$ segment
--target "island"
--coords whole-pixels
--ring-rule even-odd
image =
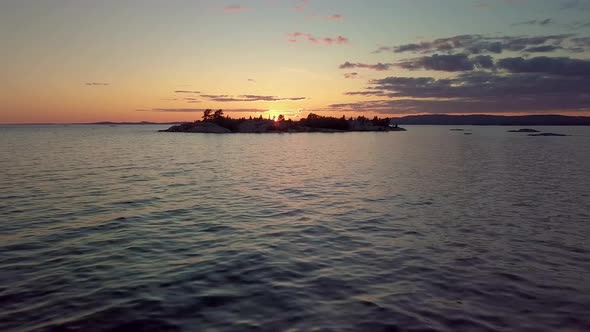
[[[380,118],[376,116],[372,119],[361,116],[355,118],[342,116],[341,118],[322,116],[312,113],[305,118],[295,121],[291,119],[286,119],[282,114],[274,119],[264,119],[261,115],[257,118],[252,117],[235,119],[228,116],[224,116],[223,110],[213,111],[208,109],[203,112],[202,120],[175,125],[167,129],[158,131],[160,132],[203,133],[286,133],[313,132],[327,132],[331,133],[340,132],[374,132],[407,131],[393,123],[390,118]]]
[[[538,134],[530,134],[527,136],[538,136],[555,137],[562,137],[569,136],[565,134],[551,133],[540,133]]]
[[[515,133],[538,133],[539,131],[534,129],[526,128],[522,128],[524,129],[513,130],[509,130],[506,132]]]

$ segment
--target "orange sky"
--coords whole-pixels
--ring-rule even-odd
[[[504,75],[500,70],[476,67],[464,69],[440,67],[446,64],[428,62],[432,54],[441,53],[454,61],[453,56],[465,53],[467,49],[445,50],[397,51],[399,45],[440,45],[441,38],[470,34],[484,40],[494,33],[505,46],[502,53],[490,53],[495,62],[504,57],[521,57],[529,59],[535,56],[574,58],[590,63],[588,51],[583,46],[584,31],[573,31],[564,24],[574,26],[586,18],[578,11],[556,12],[552,2],[511,2],[490,0],[494,5],[482,6],[470,0],[447,2],[375,0],[372,6],[364,6],[362,2],[281,0],[246,0],[228,4],[211,0],[189,2],[178,0],[151,3],[135,0],[74,1],[56,0],[37,2],[8,0],[0,2],[0,40],[3,50],[0,59],[0,123],[72,123],[106,121],[143,121],[166,122],[200,119],[203,109],[223,109],[231,117],[265,116],[283,114],[294,119],[312,112],[337,116],[402,116],[407,114],[444,113],[448,108],[397,107],[396,100],[407,102],[423,96],[410,94],[415,90],[406,84],[402,86],[375,85],[375,80],[391,77],[417,78],[428,77],[439,80],[436,84],[468,74]],[[577,104],[564,104],[564,108],[547,106],[541,100],[538,110],[529,106],[524,112],[517,107],[501,108],[499,114],[553,113],[590,116],[590,107],[584,94],[565,91],[563,101],[580,99]],[[540,43],[529,41],[520,49],[514,48],[515,36],[537,37],[566,36]],[[494,113],[473,103],[473,107],[452,109],[452,113],[466,114]],[[553,46],[554,52],[536,54],[525,53],[524,46]],[[584,72],[574,77],[568,68],[566,84],[572,84],[589,78]],[[534,18],[550,16],[559,24],[541,26]],[[361,106],[374,101],[392,104],[375,108]],[[515,95],[496,98],[507,106]],[[474,61],[480,53],[466,54],[465,61]],[[567,63],[572,66],[590,66],[586,63]],[[529,73],[509,72],[515,75],[534,75]],[[529,91],[521,100],[532,99]],[[428,86],[417,86],[422,94]],[[334,106],[355,104],[351,108]],[[538,92],[542,98],[548,92]],[[460,82],[450,84],[454,89]]]

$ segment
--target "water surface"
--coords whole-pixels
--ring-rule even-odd
[[[590,127],[548,127],[540,130],[577,135],[569,137],[529,137],[524,134],[506,133],[507,127],[463,127],[474,135],[451,131],[445,126],[408,126],[409,132],[321,134],[240,134],[224,135],[157,133],[163,126],[1,126],[0,189],[0,331],[132,331],[281,331],[590,331],[590,153]]]

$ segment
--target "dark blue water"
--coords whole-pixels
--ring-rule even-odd
[[[0,126],[0,330],[9,331],[461,331],[590,331],[590,127],[555,127],[549,131],[577,135],[569,137],[529,137],[524,134],[506,133],[506,127],[472,127],[473,136],[449,131],[449,127],[410,127],[408,132],[384,133],[225,135],[155,133],[163,126]]]

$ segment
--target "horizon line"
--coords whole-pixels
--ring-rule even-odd
[[[178,121],[156,122],[142,120],[144,121],[104,121],[82,122],[38,122],[40,123],[33,122],[11,123],[0,123],[1,126],[18,125],[97,125],[118,124],[139,125],[143,124],[148,125],[150,124],[155,125],[162,125],[186,123],[195,122],[195,120],[183,121]],[[455,114],[438,113],[434,114],[420,114],[397,116],[390,116],[385,118],[398,119],[409,117],[424,116],[449,116],[453,117],[474,116],[512,117],[520,117],[543,116],[553,116],[577,118],[590,118],[590,115],[578,115],[548,114],[533,114],[511,115],[504,115],[483,113]],[[239,117],[234,119],[241,119]]]

